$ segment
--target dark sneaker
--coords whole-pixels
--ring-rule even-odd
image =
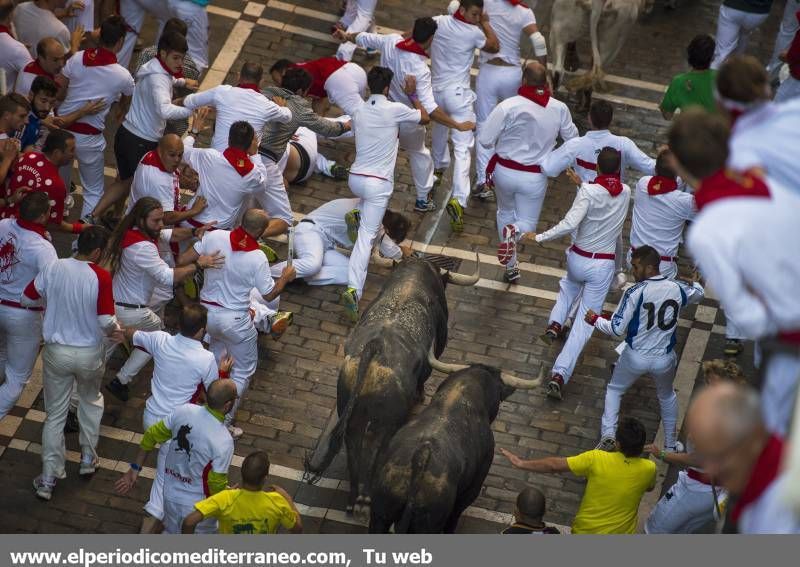
[[[334,163],[330,169],[330,176],[336,180],[344,180],[348,178],[350,169],[346,167],[336,163]]]
[[[564,382],[563,378],[560,374],[554,373],[551,377],[550,381],[548,382],[546,387],[547,391],[547,396],[552,399],[563,400],[562,391],[564,386]]]
[[[743,350],[743,345],[740,339],[727,339],[725,345],[724,350],[724,354],[728,356],[736,356],[740,354]]]
[[[118,378],[115,377],[113,380],[106,385],[107,390],[118,399],[123,402],[127,402],[129,399],[129,386],[120,382]]]
[[[56,484],[56,478],[47,478],[42,475],[38,475],[33,481],[33,486],[36,491],[36,496],[41,499],[47,501],[51,500],[53,491]]]
[[[493,191],[490,187],[483,183],[480,183],[474,188],[472,193],[472,197],[476,198],[482,201],[491,201],[495,199],[495,196]]]
[[[354,209],[345,214],[345,220],[347,227],[348,238],[354,243],[356,242],[357,238],[358,231],[360,226],[360,212],[358,209]]]
[[[615,438],[611,436],[603,436],[598,444],[595,448],[598,450],[609,452],[614,452],[617,450],[617,446]]]
[[[556,322],[552,322],[547,328],[545,332],[540,336],[541,340],[548,344],[552,344],[554,340],[558,339],[562,334],[563,330],[561,324]]]
[[[293,322],[293,313],[289,311],[279,311],[269,317],[270,323],[270,335],[273,340],[279,340],[281,337]]]
[[[431,200],[424,200],[416,199],[414,210],[418,212],[428,212],[435,211],[436,207],[435,203]]]
[[[451,229],[455,232],[463,232],[464,226],[463,212],[464,210],[462,206],[456,198],[450,198],[446,206],[446,210],[451,219],[450,221]]]
[[[79,431],[79,424],[76,412],[69,411],[65,422],[64,429],[64,433],[75,433]]]
[[[516,227],[510,224],[503,227],[502,234],[502,239],[498,247],[497,256],[499,263],[504,266],[508,265],[514,256],[516,249]]]
[[[521,275],[520,271],[518,267],[514,267],[506,270],[503,276],[503,281],[510,284],[516,284],[519,282]]]
[[[358,310],[358,300],[356,292],[354,288],[348,288],[341,294],[341,302],[344,306],[347,315],[353,323],[358,322],[359,315]]]

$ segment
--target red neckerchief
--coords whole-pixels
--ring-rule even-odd
[[[141,164],[154,167],[165,173],[171,175],[173,183],[173,199],[174,211],[180,211],[180,177],[176,169],[172,172],[167,171],[156,149],[145,154],[141,161]]]
[[[161,171],[166,173],[170,173],[166,169],[157,151],[155,150],[150,151],[142,158],[141,163],[144,165],[155,167]]]
[[[745,509],[762,495],[778,476],[783,450],[783,440],[775,435],[771,435],[755,463],[751,472],[749,480],[732,511],[732,521],[737,522]]]
[[[612,197],[618,196],[623,190],[623,185],[617,173],[611,175],[605,174],[601,174],[596,177],[592,183],[600,185],[606,189]]]
[[[479,24],[475,24],[466,20],[460,12],[461,11],[457,10],[453,13],[453,17],[457,20],[470,25],[474,25],[476,26]]]
[[[232,251],[243,251],[247,252],[259,249],[259,245],[256,239],[254,238],[240,226],[230,233],[230,240]]]
[[[101,47],[102,48],[92,48],[84,50],[82,61],[85,67],[105,66],[117,63],[117,59],[116,54],[109,50]]]
[[[674,191],[678,188],[677,180],[663,176],[655,175],[650,180],[647,185],[647,191],[650,196],[664,194]]]
[[[408,38],[397,43],[395,47],[402,50],[417,54],[424,57],[429,56],[422,46],[411,38]]]
[[[129,229],[123,237],[120,245],[122,249],[124,249],[132,245],[142,242],[149,242],[156,245],[156,240],[151,238],[138,229]]]
[[[0,25],[0,33],[6,33],[12,37],[14,39],[16,39],[13,33],[10,28],[6,27],[7,26]]]
[[[226,159],[237,172],[241,176],[243,177],[253,170],[255,166],[250,159],[248,153],[245,151],[237,148],[229,147],[223,153],[223,155]]]
[[[546,107],[550,98],[551,94],[547,87],[536,87],[523,85],[518,90],[518,95],[519,95],[543,107]]]
[[[521,6],[525,8],[528,8],[527,4],[526,4],[520,0],[505,0],[513,6]]]
[[[38,76],[45,76],[54,80],[55,80],[55,75],[49,73],[42,68],[37,58],[30,62],[23,68],[23,72],[34,74]]]
[[[169,68],[158,55],[156,58],[160,64],[163,69],[171,76],[176,79],[184,77],[183,72],[183,66],[180,67],[177,72],[172,72]]]
[[[22,228],[36,233],[47,240],[51,240],[50,239],[45,226],[37,223],[35,223],[21,219],[17,219],[17,224]]]
[[[240,83],[236,86],[239,88],[252,90],[260,94],[261,92],[259,88],[259,85],[252,83]]]
[[[769,189],[765,182],[751,170],[746,171],[741,174],[728,169],[720,169],[719,171],[702,180],[694,195],[698,211],[716,200],[737,197],[756,197],[767,198],[771,197]]]

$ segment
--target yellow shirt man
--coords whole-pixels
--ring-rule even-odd
[[[276,492],[255,491],[243,489],[227,489],[195,504],[195,509],[201,513],[204,518],[218,518],[219,534],[275,534],[281,526],[288,530],[292,530],[297,522],[297,515],[284,496]]]

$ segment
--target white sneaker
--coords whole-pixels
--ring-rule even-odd
[[[595,448],[598,450],[609,452],[614,452],[617,450],[617,446],[615,437],[609,436],[603,436],[600,441]]]
[[[97,457],[92,454],[82,454],[81,461],[79,467],[79,476],[89,476],[95,473],[97,467],[98,461]]]
[[[665,445],[664,448],[665,452],[679,453],[683,453],[685,452],[685,448],[683,443],[679,441],[676,441],[674,446],[673,447],[669,447]]]
[[[242,437],[244,432],[241,428],[231,425],[227,425],[227,428],[233,440],[235,441],[241,438]]]
[[[53,477],[46,477],[43,475],[38,475],[33,481],[33,485],[36,492],[36,496],[41,499],[48,501],[50,501],[52,496],[53,491],[56,484],[56,479]]]

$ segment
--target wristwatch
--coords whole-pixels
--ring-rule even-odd
[[[134,462],[129,463],[129,464],[132,470],[139,472],[142,470],[142,467],[136,463]]]

